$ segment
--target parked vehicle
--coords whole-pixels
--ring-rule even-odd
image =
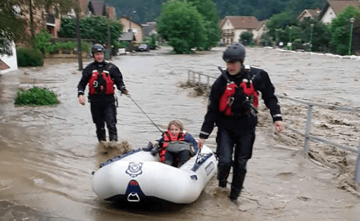
[[[146,44],[142,44],[140,45],[139,45],[136,51],[142,52],[146,51],[150,51],[150,49],[148,45]]]

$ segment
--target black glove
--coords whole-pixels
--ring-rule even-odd
[[[156,156],[158,153],[159,145],[157,144],[156,143],[151,151],[151,155]]]

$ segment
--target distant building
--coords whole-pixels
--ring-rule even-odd
[[[126,32],[133,32],[135,36],[136,40],[135,42],[137,43],[141,43],[142,41],[143,36],[143,32],[142,25],[136,22],[125,16],[123,16],[120,20],[120,21],[123,25],[123,34]]]
[[[252,32],[254,35],[254,32],[258,27],[260,23],[259,22],[255,16],[227,16],[219,22],[220,28],[222,33],[221,36],[221,42],[225,44],[230,44],[234,42],[239,42],[240,37],[242,32]]]
[[[305,9],[297,18],[297,20],[301,21],[305,19],[306,18],[310,19],[314,19],[318,18],[321,12],[321,10],[319,9]]]
[[[142,24],[143,32],[143,33],[145,37],[149,37],[154,34],[157,34],[156,26],[156,22],[148,22],[144,24]]]
[[[319,19],[325,24],[330,24],[334,18],[336,18],[340,11],[344,10],[346,7],[350,6],[350,5],[355,7],[358,8],[360,7],[360,2],[359,0],[355,1],[356,0],[352,1],[342,0],[343,1],[337,0],[328,0],[324,8],[321,12],[319,16]]]

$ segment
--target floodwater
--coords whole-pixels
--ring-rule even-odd
[[[253,157],[249,162],[245,187],[238,205],[230,203],[227,197],[229,190],[219,190],[215,179],[211,180],[197,201],[189,205],[160,204],[143,207],[132,207],[128,205],[114,205],[101,201],[92,190],[92,171],[96,170],[99,164],[118,153],[116,148],[103,151],[97,144],[94,125],[91,120],[89,104],[82,106],[77,103],[76,86],[81,76],[76,61],[47,61],[45,66],[40,68],[26,68],[0,76],[0,220],[38,220],[61,221],[78,220],[85,221],[138,220],[218,220],[222,219],[235,220],[358,220],[360,216],[359,186],[353,182],[356,154],[340,150],[320,143],[311,142],[308,158],[303,155],[303,137],[288,130],[279,135],[273,132],[268,112],[262,106]],[[117,119],[120,142],[127,143],[133,148],[143,147],[151,140],[158,138],[160,134],[157,129],[135,104],[138,104],[159,127],[166,128],[168,122],[174,118],[182,120],[187,130],[197,138],[206,110],[207,101],[205,96],[195,96],[193,90],[179,87],[180,83],[186,81],[188,70],[199,71],[212,76],[220,75],[215,65],[223,64],[221,59],[223,48],[216,48],[211,51],[192,55],[170,55],[168,47],[158,51],[128,56],[115,57],[113,61],[122,71],[125,83],[136,103],[124,96],[118,96],[119,103]],[[322,104],[360,108],[360,99],[357,92],[360,87],[360,76],[359,61],[306,53],[296,53],[264,48],[247,48],[246,64],[260,66],[269,72],[278,94]],[[320,136],[355,148],[359,143],[360,119],[359,112],[346,113],[314,107],[312,130],[313,136]],[[31,86],[46,87],[59,95],[60,104],[53,107],[14,107],[14,99],[18,88],[27,88]],[[280,99],[286,126],[305,132],[306,106],[284,99]],[[211,148],[215,148],[215,130],[207,142]]]

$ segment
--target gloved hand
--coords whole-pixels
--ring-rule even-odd
[[[125,88],[120,92],[126,95],[129,95],[129,91]]]
[[[151,151],[151,155],[156,156],[158,153],[159,145],[157,144],[156,143]]]

